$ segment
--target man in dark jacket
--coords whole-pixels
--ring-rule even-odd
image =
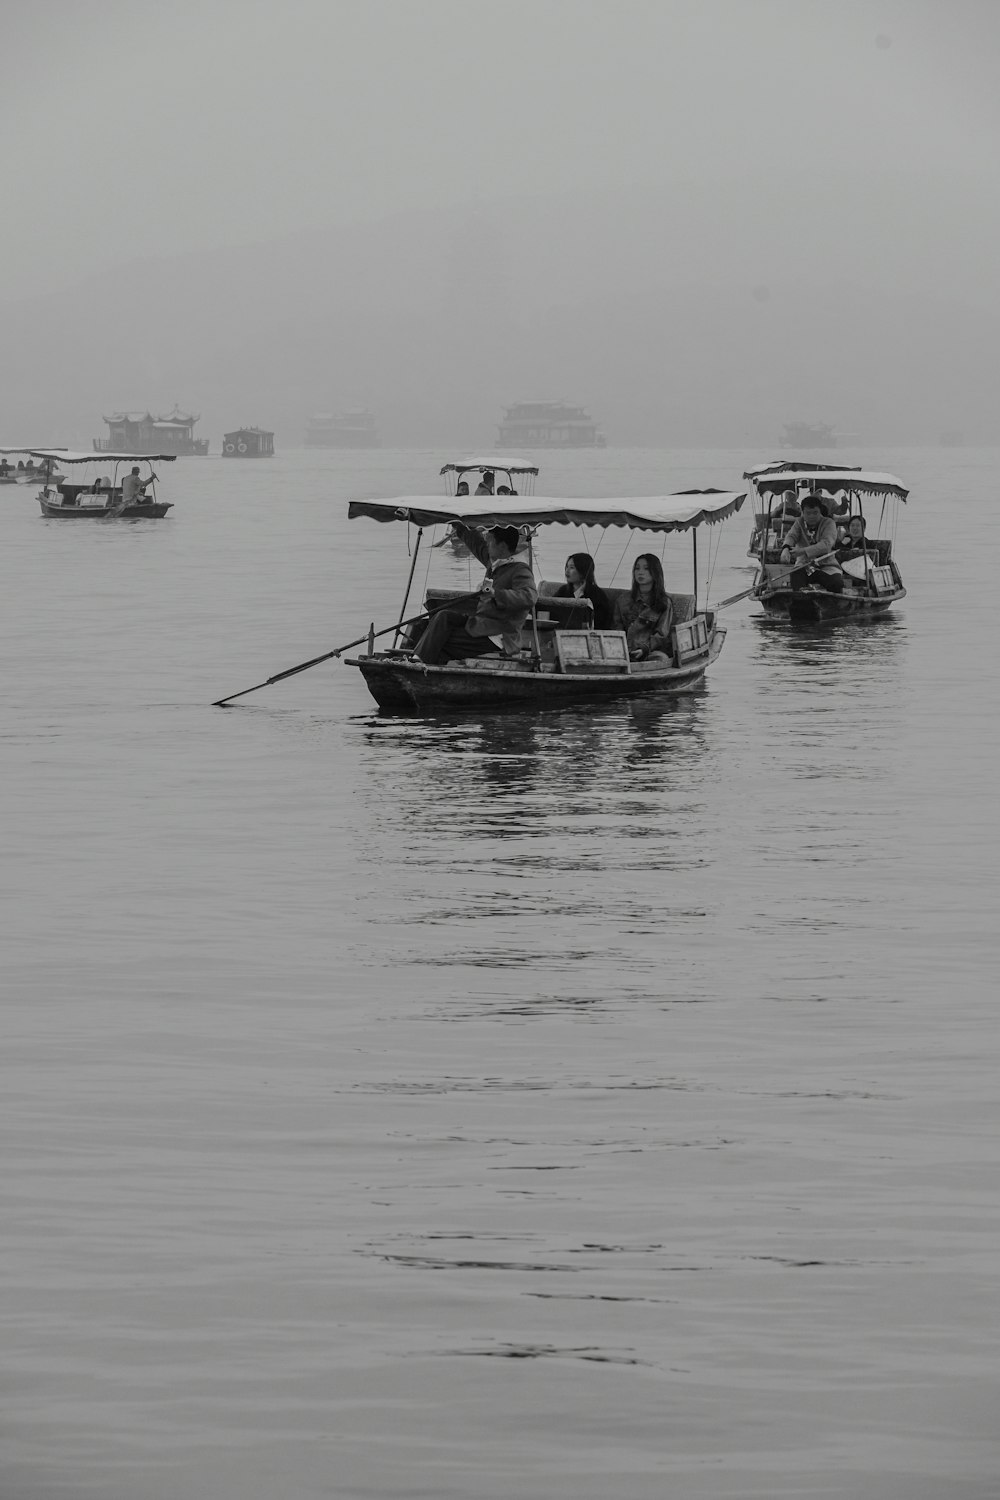
[[[802,498],[800,518],[795,522],[785,538],[780,558],[782,564],[795,563],[799,566],[790,575],[790,586],[794,591],[814,582],[830,592],[841,593],[844,588],[843,574],[834,554],[837,544],[837,524],[827,516],[821,497],[817,494],[808,494]]]
[[[526,563],[513,555],[520,539],[517,527],[495,527],[486,532],[455,522],[452,527],[460,539],[487,569],[487,576],[474,612],[444,608],[433,615],[415,647],[415,656],[427,664],[442,664],[450,660],[493,654],[516,655],[520,645],[520,631],[537,597],[537,589],[530,569]]]

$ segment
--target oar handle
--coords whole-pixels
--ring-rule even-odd
[[[345,644],[340,647],[278,673],[259,684],[215,701],[212,706],[225,706],[230,702],[309,669],[328,660],[338,657],[352,647],[364,644],[391,632],[400,630],[460,601],[478,596],[478,590],[442,602],[435,609],[422,611],[418,614],[376,632],[368,632],[363,636]]]
[[[761,585],[755,584],[750,588],[719,602],[712,606],[713,610],[721,609],[741,600],[757,592],[758,587],[765,583],[776,584],[783,582],[803,566],[816,566],[832,558],[835,554],[830,552],[814,559],[809,559],[804,563],[799,563],[788,569],[783,573],[773,576],[769,579],[765,576],[761,581]]]

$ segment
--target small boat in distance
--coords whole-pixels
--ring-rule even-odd
[[[891,474],[848,468],[773,463],[744,473],[754,499],[756,549],[760,560],[752,591],[767,614],[806,624],[854,616],[878,617],[907,593],[892,551],[900,502],[905,502],[909,491]],[[800,569],[781,561],[784,539],[805,495],[819,495],[823,511],[838,525],[838,545],[832,555],[839,563],[844,585],[838,593],[811,582],[797,587]],[[849,543],[847,535],[852,517],[865,517],[864,533],[857,545]],[[880,506],[877,523],[864,510],[869,501]],[[795,504],[786,510],[789,497]]]
[[[837,435],[834,428],[825,423],[797,421],[785,424],[780,446],[802,449],[819,448],[833,448],[837,446]]]
[[[740,509],[746,494],[695,489],[681,494],[618,499],[463,496],[444,501],[431,497],[407,496],[389,501],[350,501],[348,516],[409,523],[419,528],[400,619],[404,619],[423,528],[460,522],[474,527],[516,525],[532,537],[537,527],[550,524],[602,528],[613,526],[665,534],[691,530],[694,555],[694,592],[669,594],[676,622],[671,633],[671,656],[631,661],[625,631],[594,628],[590,600],[556,595],[557,583],[544,583],[522,631],[518,656],[488,655],[436,665],[424,664],[408,647],[376,651],[371,637],[367,655],[345,660],[360,670],[378,707],[391,712],[434,712],[492,705],[507,709],[562,706],[572,702],[616,699],[652,694],[672,695],[692,688],[720,654],[726,633],[711,609],[698,607],[697,527],[722,521]],[[426,607],[434,609],[466,596],[452,590],[428,589]],[[605,589],[612,603],[625,590]]]
[[[174,462],[177,456],[173,453],[146,454],[105,452],[100,454],[57,450],[32,450],[35,458],[72,465],[78,477],[47,485],[37,494],[43,517],[63,519],[118,519],[135,520],[164,518],[173,503],[156,499],[157,476],[152,463]],[[92,481],[85,465],[93,469],[110,468],[110,474],[98,474]],[[138,487],[131,484],[133,466],[140,470]],[[129,472],[120,475],[122,467],[127,465]],[[142,478],[143,465],[148,471],[146,478]],[[146,495],[147,485],[152,492]]]
[[[471,458],[443,465],[439,474],[445,478],[446,494],[454,497],[463,484],[462,495],[476,494],[482,486],[487,486],[483,493],[490,493],[503,500],[523,494],[529,496],[534,495],[534,485],[540,469],[530,461],[523,458]],[[464,557],[468,555],[468,549],[450,526],[443,540],[437,546],[450,545],[455,556]]]
[[[498,447],[503,448],[575,448],[602,447],[606,445],[605,437],[582,406],[573,406],[560,401],[518,403],[507,408],[498,430]]]
[[[446,479],[447,493],[454,496],[460,483],[467,481],[470,491],[474,489],[469,475],[478,476],[475,487],[478,488],[486,476],[490,476],[493,483],[492,493],[497,494],[503,485],[513,495],[533,495],[535,481],[539,472],[538,466],[524,458],[497,457],[471,458],[444,464],[439,474]]]
[[[374,414],[366,409],[355,409],[339,415],[327,414],[315,415],[309,419],[305,436],[305,444],[310,447],[343,448],[378,448],[380,444]]]
[[[247,427],[224,434],[222,450],[223,456],[229,458],[253,458],[270,457],[274,455],[274,433],[256,427]]]

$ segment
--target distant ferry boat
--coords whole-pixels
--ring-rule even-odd
[[[560,402],[517,403],[505,409],[504,421],[499,425],[498,445],[501,449],[602,447],[606,445],[606,438],[583,408]]]
[[[238,457],[257,458],[274,455],[274,433],[255,427],[249,427],[224,434],[222,452],[225,457]]]
[[[793,422],[784,426],[781,447],[801,449],[822,448],[833,448],[837,446],[837,435],[833,427],[823,423]]]
[[[168,415],[155,415],[148,412],[120,412],[103,419],[109,427],[109,437],[105,439],[93,439],[93,449],[98,452],[128,452],[134,454],[159,454],[168,453],[179,456],[206,456],[209,449],[208,440],[194,439],[193,428],[200,418],[197,414],[183,413],[176,407]]]
[[[358,409],[339,415],[320,414],[309,419],[305,436],[306,446],[341,448],[376,448],[380,446],[374,414],[369,411]]]

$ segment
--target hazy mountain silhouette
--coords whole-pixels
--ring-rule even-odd
[[[386,444],[489,445],[503,406],[517,399],[563,397],[586,404],[612,443],[774,443],[787,419],[820,418],[869,442],[935,441],[948,428],[985,443],[994,440],[1000,399],[1000,301],[992,264],[1000,207],[970,180],[871,177],[789,183],[779,191],[756,183],[683,182],[653,191],[495,203],[283,238],[260,244],[125,265],[57,294],[3,306],[0,437],[76,443],[102,432],[101,413],[114,407],[190,405],[204,414],[200,430],[217,449],[223,427],[254,421],[276,428],[279,446],[298,446],[309,413],[363,404],[375,409]]]

